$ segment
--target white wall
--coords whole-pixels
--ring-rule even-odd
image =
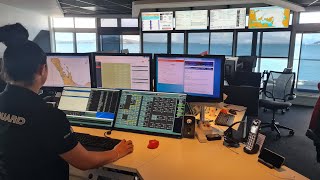
[[[16,8],[11,6],[5,5],[0,3],[0,26],[6,25],[9,24],[13,24],[17,22],[21,23],[23,25],[28,29],[29,33],[29,40],[33,40],[38,33],[42,30],[47,30],[49,29],[49,25],[48,16],[43,15],[38,13]],[[5,47],[1,42],[0,45],[0,57],[3,57],[3,53],[5,49]]]

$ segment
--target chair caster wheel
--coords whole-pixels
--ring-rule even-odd
[[[263,111],[266,112],[267,112],[267,109],[264,108]]]
[[[286,108],[286,111],[290,111],[290,108]]]
[[[281,110],[281,113],[282,115],[285,114],[286,111],[285,110]]]
[[[279,140],[281,137],[278,133],[275,138],[275,140]]]
[[[289,136],[293,136],[294,135],[294,131],[289,131]]]

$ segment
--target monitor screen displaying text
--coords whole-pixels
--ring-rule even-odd
[[[96,71],[97,87],[110,88],[130,89],[141,90],[150,90],[150,56],[95,56],[96,67]]]
[[[221,72],[221,60],[216,59],[202,58],[176,57],[158,57],[157,62],[157,77],[156,81],[157,91],[162,92],[170,92],[185,93],[189,95],[196,96],[200,96],[216,98],[220,96]]]

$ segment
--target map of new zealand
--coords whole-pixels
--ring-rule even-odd
[[[89,59],[86,57],[52,57],[52,56],[47,58],[48,72],[48,77],[46,82],[44,86],[55,87],[71,86],[82,87],[90,87],[91,85],[90,74],[90,66]]]
[[[249,20],[249,28],[253,29],[258,28],[287,28],[289,25],[290,14],[290,10],[279,7],[273,7],[266,7],[252,8],[250,9]]]

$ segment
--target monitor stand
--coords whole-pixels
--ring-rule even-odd
[[[198,119],[202,122],[209,121],[211,121],[205,118],[206,110],[207,107],[215,107],[216,109],[216,110],[224,108],[224,103],[206,103],[198,102],[194,102],[192,103],[188,103],[190,104],[195,115],[200,114],[200,119]],[[212,112],[215,113],[219,113],[217,112]]]
[[[219,109],[221,109],[224,107],[224,103],[203,103],[199,102],[201,103],[190,103],[192,108],[195,115],[200,114],[200,117],[196,131],[198,140],[202,143],[206,142],[205,138],[204,137],[209,134],[220,134],[224,133],[217,129],[212,127],[209,122],[213,119],[206,119],[205,114],[206,116],[206,108],[209,107],[215,107],[216,109],[216,111],[212,113],[216,116],[220,112]]]

